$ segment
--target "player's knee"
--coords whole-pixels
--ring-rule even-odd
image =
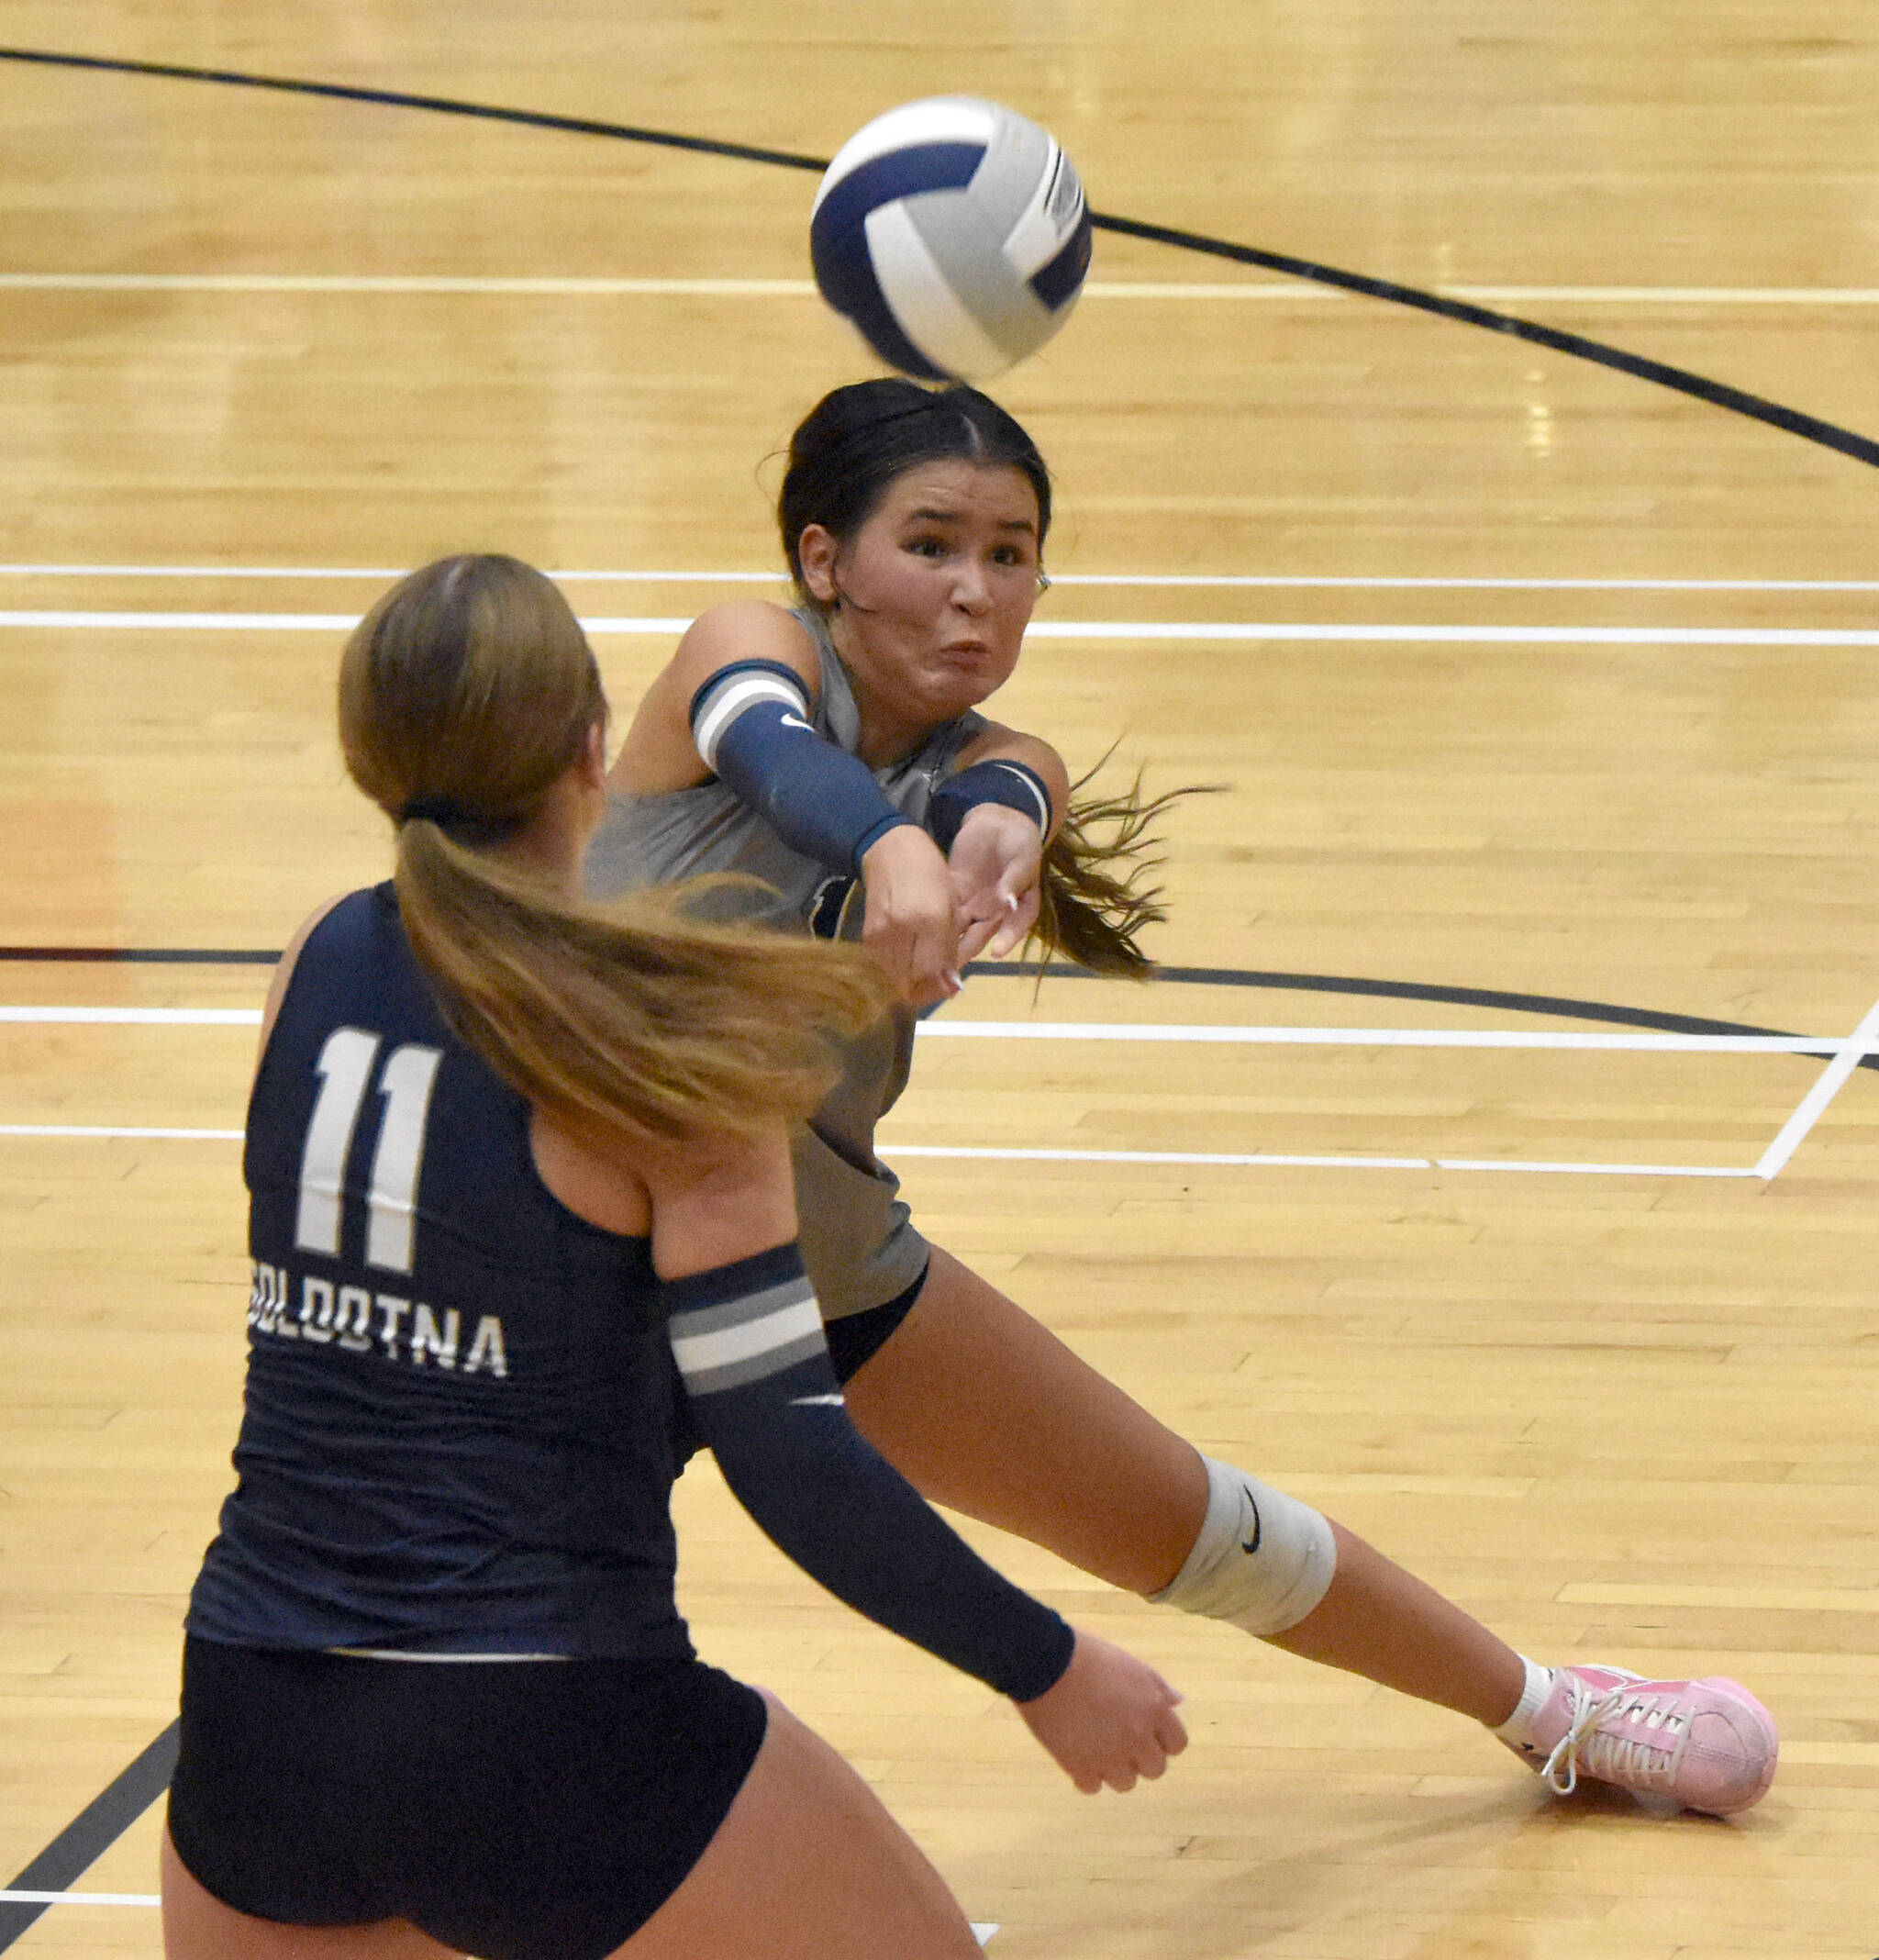
[[[1189,1612],[1227,1620],[1261,1638],[1285,1631],[1306,1617],[1326,1596],[1336,1567],[1336,1543],[1329,1520],[1314,1509],[1223,1463],[1203,1456],[1210,1485],[1206,1518],[1190,1554],[1174,1579],[1151,1598]]]

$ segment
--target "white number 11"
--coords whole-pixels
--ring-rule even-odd
[[[385,1101],[370,1177],[365,1260],[373,1266],[406,1274],[413,1270],[415,1199],[424,1149],[426,1121],[442,1051],[421,1044],[404,1044],[392,1051],[380,1072],[379,1090]],[[336,1256],[339,1253],[342,1179],[381,1037],[349,1026],[336,1030],[326,1041],[317,1064],[323,1080],[306,1131],[300,1175],[295,1243],[299,1249]]]

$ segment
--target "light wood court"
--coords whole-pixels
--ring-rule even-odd
[[[941,1020],[1081,1024],[1071,1039],[931,1039],[887,1133],[921,1221],[1188,1435],[1340,1515],[1537,1655],[1743,1678],[1783,1722],[1783,1771],[1762,1808],[1732,1825],[1543,1793],[1470,1724],[1122,1597],[1004,1540],[1006,1569],[1155,1661],[1186,1691],[1195,1745],[1162,1784],[1125,1799],[1080,1799],[984,1692],[847,1616],[761,1543],[705,1465],[681,1486],[684,1602],[706,1656],[774,1687],[863,1767],[1011,1960],[1845,1960],[1879,1952],[1878,1080],[1866,1069],[1804,1108],[1831,1054],[1696,1044],[1670,1015],[1844,1043],[1879,999],[1879,476],[1862,460],[1554,350],[1163,248],[1102,236],[1092,290],[1054,347],[995,387],[1051,458],[1062,499],[1040,622],[1108,631],[1035,639],[1005,707],[1085,764],[1228,785],[1170,818],[1163,960],[1186,968],[1403,983],[1399,995],[1225,984],[978,981]],[[624,706],[694,611],[776,562],[764,497],[794,419],[867,362],[806,286],[806,173],[361,102],[0,61],[0,937],[10,949],[272,950],[318,898],[382,874],[384,828],[343,781],[330,725],[338,629],[397,569],[459,547],[506,548],[552,569],[693,575],[569,581]],[[942,9],[353,0],[297,7],[7,1],[0,42],[439,95],[821,154],[894,101],[949,90],[1002,96],[1061,135],[1102,209],[1451,292],[1879,436],[1879,44],[1858,0],[1527,6],[961,0]],[[228,1476],[247,1296],[237,1142],[252,1032],[242,1021],[57,1019],[67,1009],[255,1009],[264,965],[7,960],[0,1051],[0,1884],[29,1864],[172,1719],[182,1604]],[[61,1903],[18,1937],[18,1954],[157,1950],[149,1908]],[[87,1895],[155,1891],[153,1811],[75,1884]],[[1445,987],[1640,1010],[1633,1021],[1430,994]],[[1113,1022],[1244,1038],[1104,1041]]]

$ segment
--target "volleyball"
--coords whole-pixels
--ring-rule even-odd
[[[841,147],[821,179],[811,215],[811,252],[817,284],[830,306],[851,321],[883,362],[919,379],[979,381],[999,374],[1043,347],[1068,317],[1089,268],[1092,231],[1081,180],[1058,143],[1041,128],[1001,105],[971,96],[940,96],[905,104],[869,122]]]

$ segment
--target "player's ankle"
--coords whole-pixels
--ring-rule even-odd
[[[1519,1697],[1509,1713],[1500,1721],[1486,1724],[1495,1735],[1518,1750],[1525,1750],[1531,1743],[1530,1724],[1533,1717],[1546,1701],[1553,1687],[1556,1670],[1535,1663],[1524,1655],[1518,1655],[1526,1674]]]

